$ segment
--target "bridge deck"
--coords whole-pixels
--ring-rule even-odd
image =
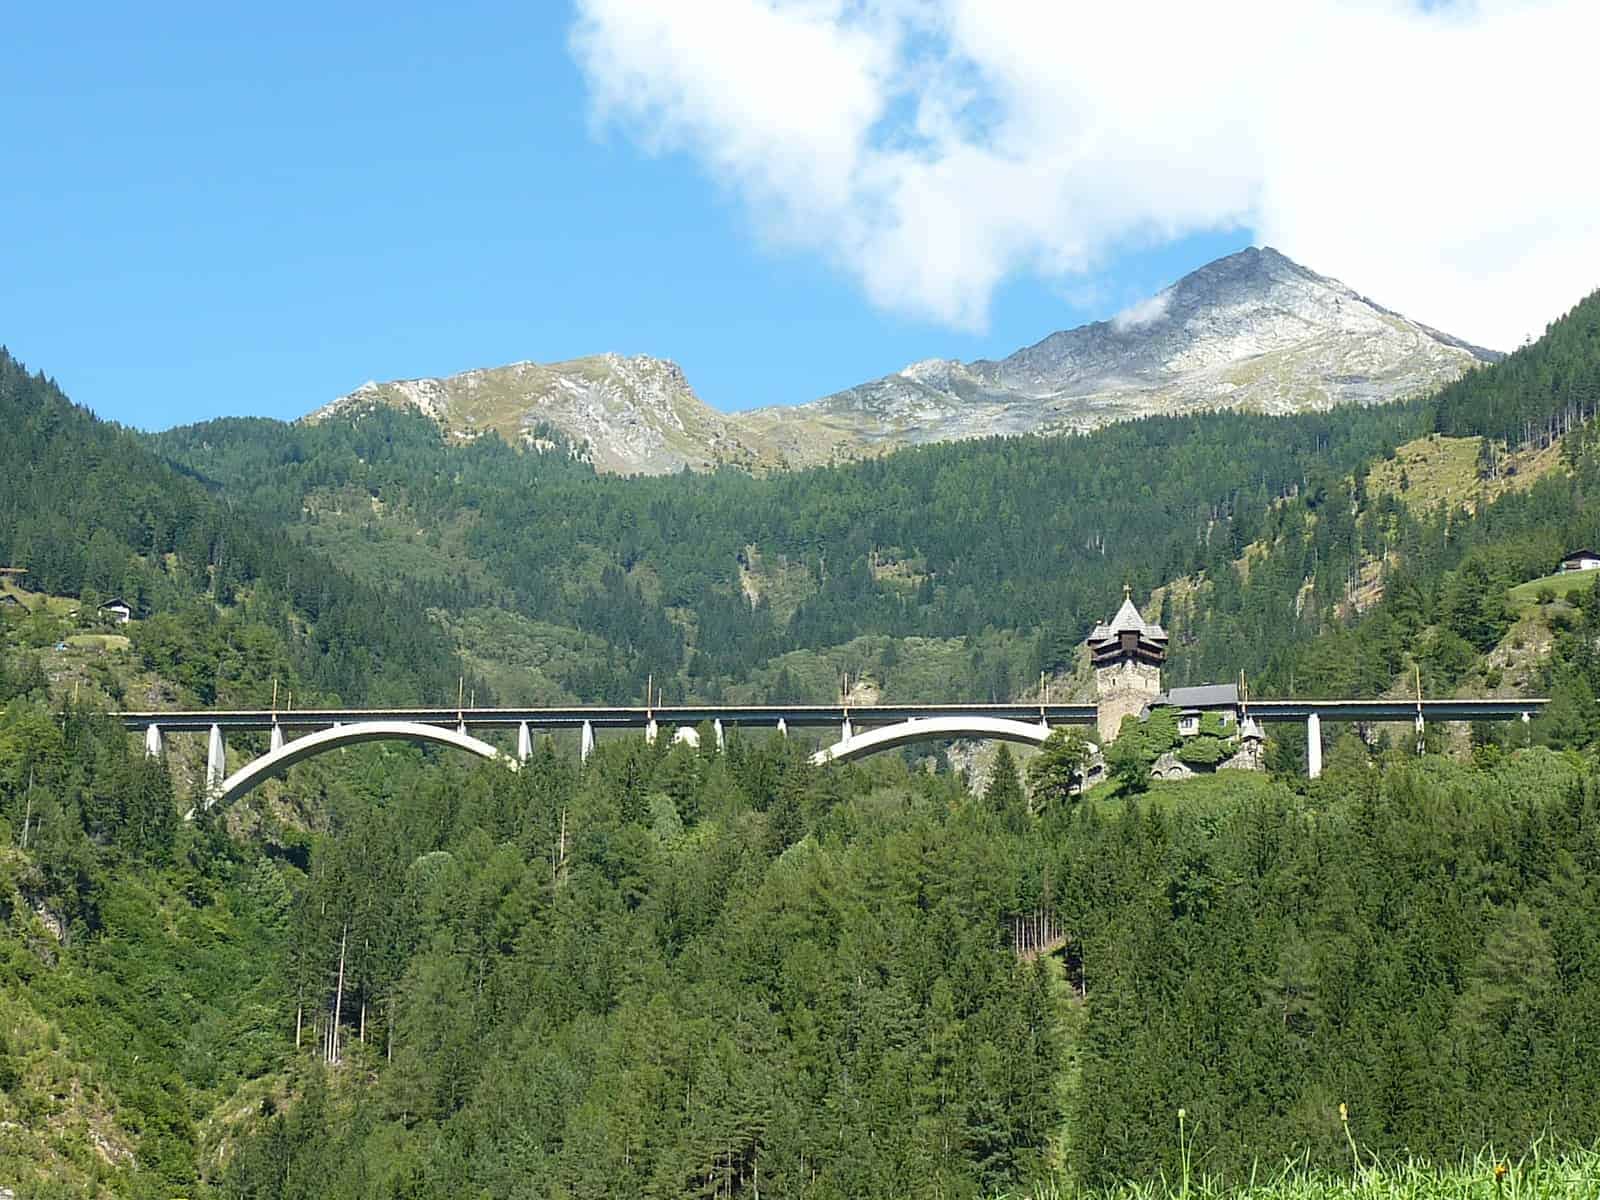
[[[1549,701],[1543,698],[1485,698],[1481,699],[1387,700],[1250,700],[1248,714],[1261,722],[1301,722],[1314,713],[1325,721],[1413,721],[1420,711],[1426,721],[1457,721],[1518,719],[1524,714],[1537,715]]]
[[[579,728],[586,723],[596,729],[645,728],[650,721],[682,727],[720,719],[725,725],[764,728],[837,728],[847,719],[862,727],[936,718],[977,717],[1056,725],[1094,725],[1097,711],[1094,704],[903,704],[854,706],[822,705],[609,707],[499,708],[463,708],[131,711],[116,714],[126,729],[139,730],[154,725],[168,731],[204,731],[215,725],[226,730],[308,729],[362,721],[401,721],[453,727],[462,724],[470,728],[515,728],[524,723],[535,729]],[[1324,721],[1412,721],[1420,712],[1426,721],[1506,720],[1539,714],[1548,702],[1544,697],[1421,700],[1273,699],[1250,701],[1247,713],[1262,723],[1303,722],[1314,713]]]
[[[298,710],[206,710],[125,712],[117,714],[126,729],[138,730],[153,724],[170,731],[207,730],[214,724],[225,730],[317,727],[360,721],[406,721],[436,725],[514,728],[524,723],[536,728],[578,728],[587,722],[595,728],[644,728],[652,719],[663,725],[692,725],[720,719],[725,725],[777,728],[781,720],[789,728],[839,727],[846,718],[855,724],[870,725],[940,717],[985,717],[1050,724],[1094,724],[1097,706],[1090,704],[958,704],[948,705],[796,706],[664,706],[660,707],[456,708]]]

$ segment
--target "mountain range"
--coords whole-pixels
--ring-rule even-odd
[[[1279,414],[1392,401],[1431,390],[1500,355],[1409,319],[1269,248],[1250,248],[1207,264],[1117,318],[1059,331],[998,361],[931,359],[812,402],[723,414],[701,401],[676,363],[650,357],[604,354],[551,364],[523,362],[451,376],[365,384],[307,417],[310,422],[377,403],[417,409],[459,440],[493,429],[511,443],[547,449],[565,442],[606,473],[657,474],[732,465],[756,470],[806,466],[870,456],[906,445],[1006,434],[1082,432],[1117,420],[1224,408]]]

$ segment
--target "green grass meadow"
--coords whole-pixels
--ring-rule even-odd
[[[1523,583],[1510,589],[1509,594],[1514,607],[1519,611],[1524,611],[1538,604],[1538,593],[1547,588],[1560,600],[1567,600],[1577,593],[1594,587],[1600,572],[1572,572],[1563,574],[1557,574]]]
[[[1600,1196],[1600,1152],[1592,1151],[1563,1154],[1533,1154],[1518,1160],[1504,1160],[1485,1150],[1472,1160],[1443,1168],[1416,1162],[1365,1164],[1358,1170],[1336,1174],[1289,1163],[1275,1170],[1263,1170],[1259,1179],[1242,1184],[1219,1183],[1202,1176],[1140,1184],[1129,1184],[1102,1190],[1081,1190],[1069,1184],[1046,1183],[1033,1192],[1000,1197],[995,1200],[1583,1200]]]

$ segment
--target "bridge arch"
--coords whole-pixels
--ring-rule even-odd
[[[501,762],[512,770],[518,769],[519,763],[490,744],[461,731],[431,724],[405,721],[361,721],[332,727],[299,737],[250,762],[225,779],[202,806],[208,810],[217,804],[233,801],[268,779],[280,774],[296,763],[325,751],[362,742],[381,740],[400,740],[430,743],[454,747],[488,760]]]
[[[815,765],[849,761],[918,741],[975,738],[1007,741],[1038,746],[1043,744],[1053,730],[1046,725],[1000,718],[972,715],[913,719],[880,727],[843,739],[818,751],[811,759]]]

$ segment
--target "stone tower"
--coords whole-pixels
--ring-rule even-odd
[[[1115,739],[1124,716],[1138,716],[1162,694],[1161,668],[1165,658],[1168,636],[1162,626],[1144,620],[1131,599],[1131,589],[1125,587],[1124,601],[1115,616],[1108,622],[1097,625],[1090,633],[1088,643],[1096,680],[1098,733],[1102,746]]]

